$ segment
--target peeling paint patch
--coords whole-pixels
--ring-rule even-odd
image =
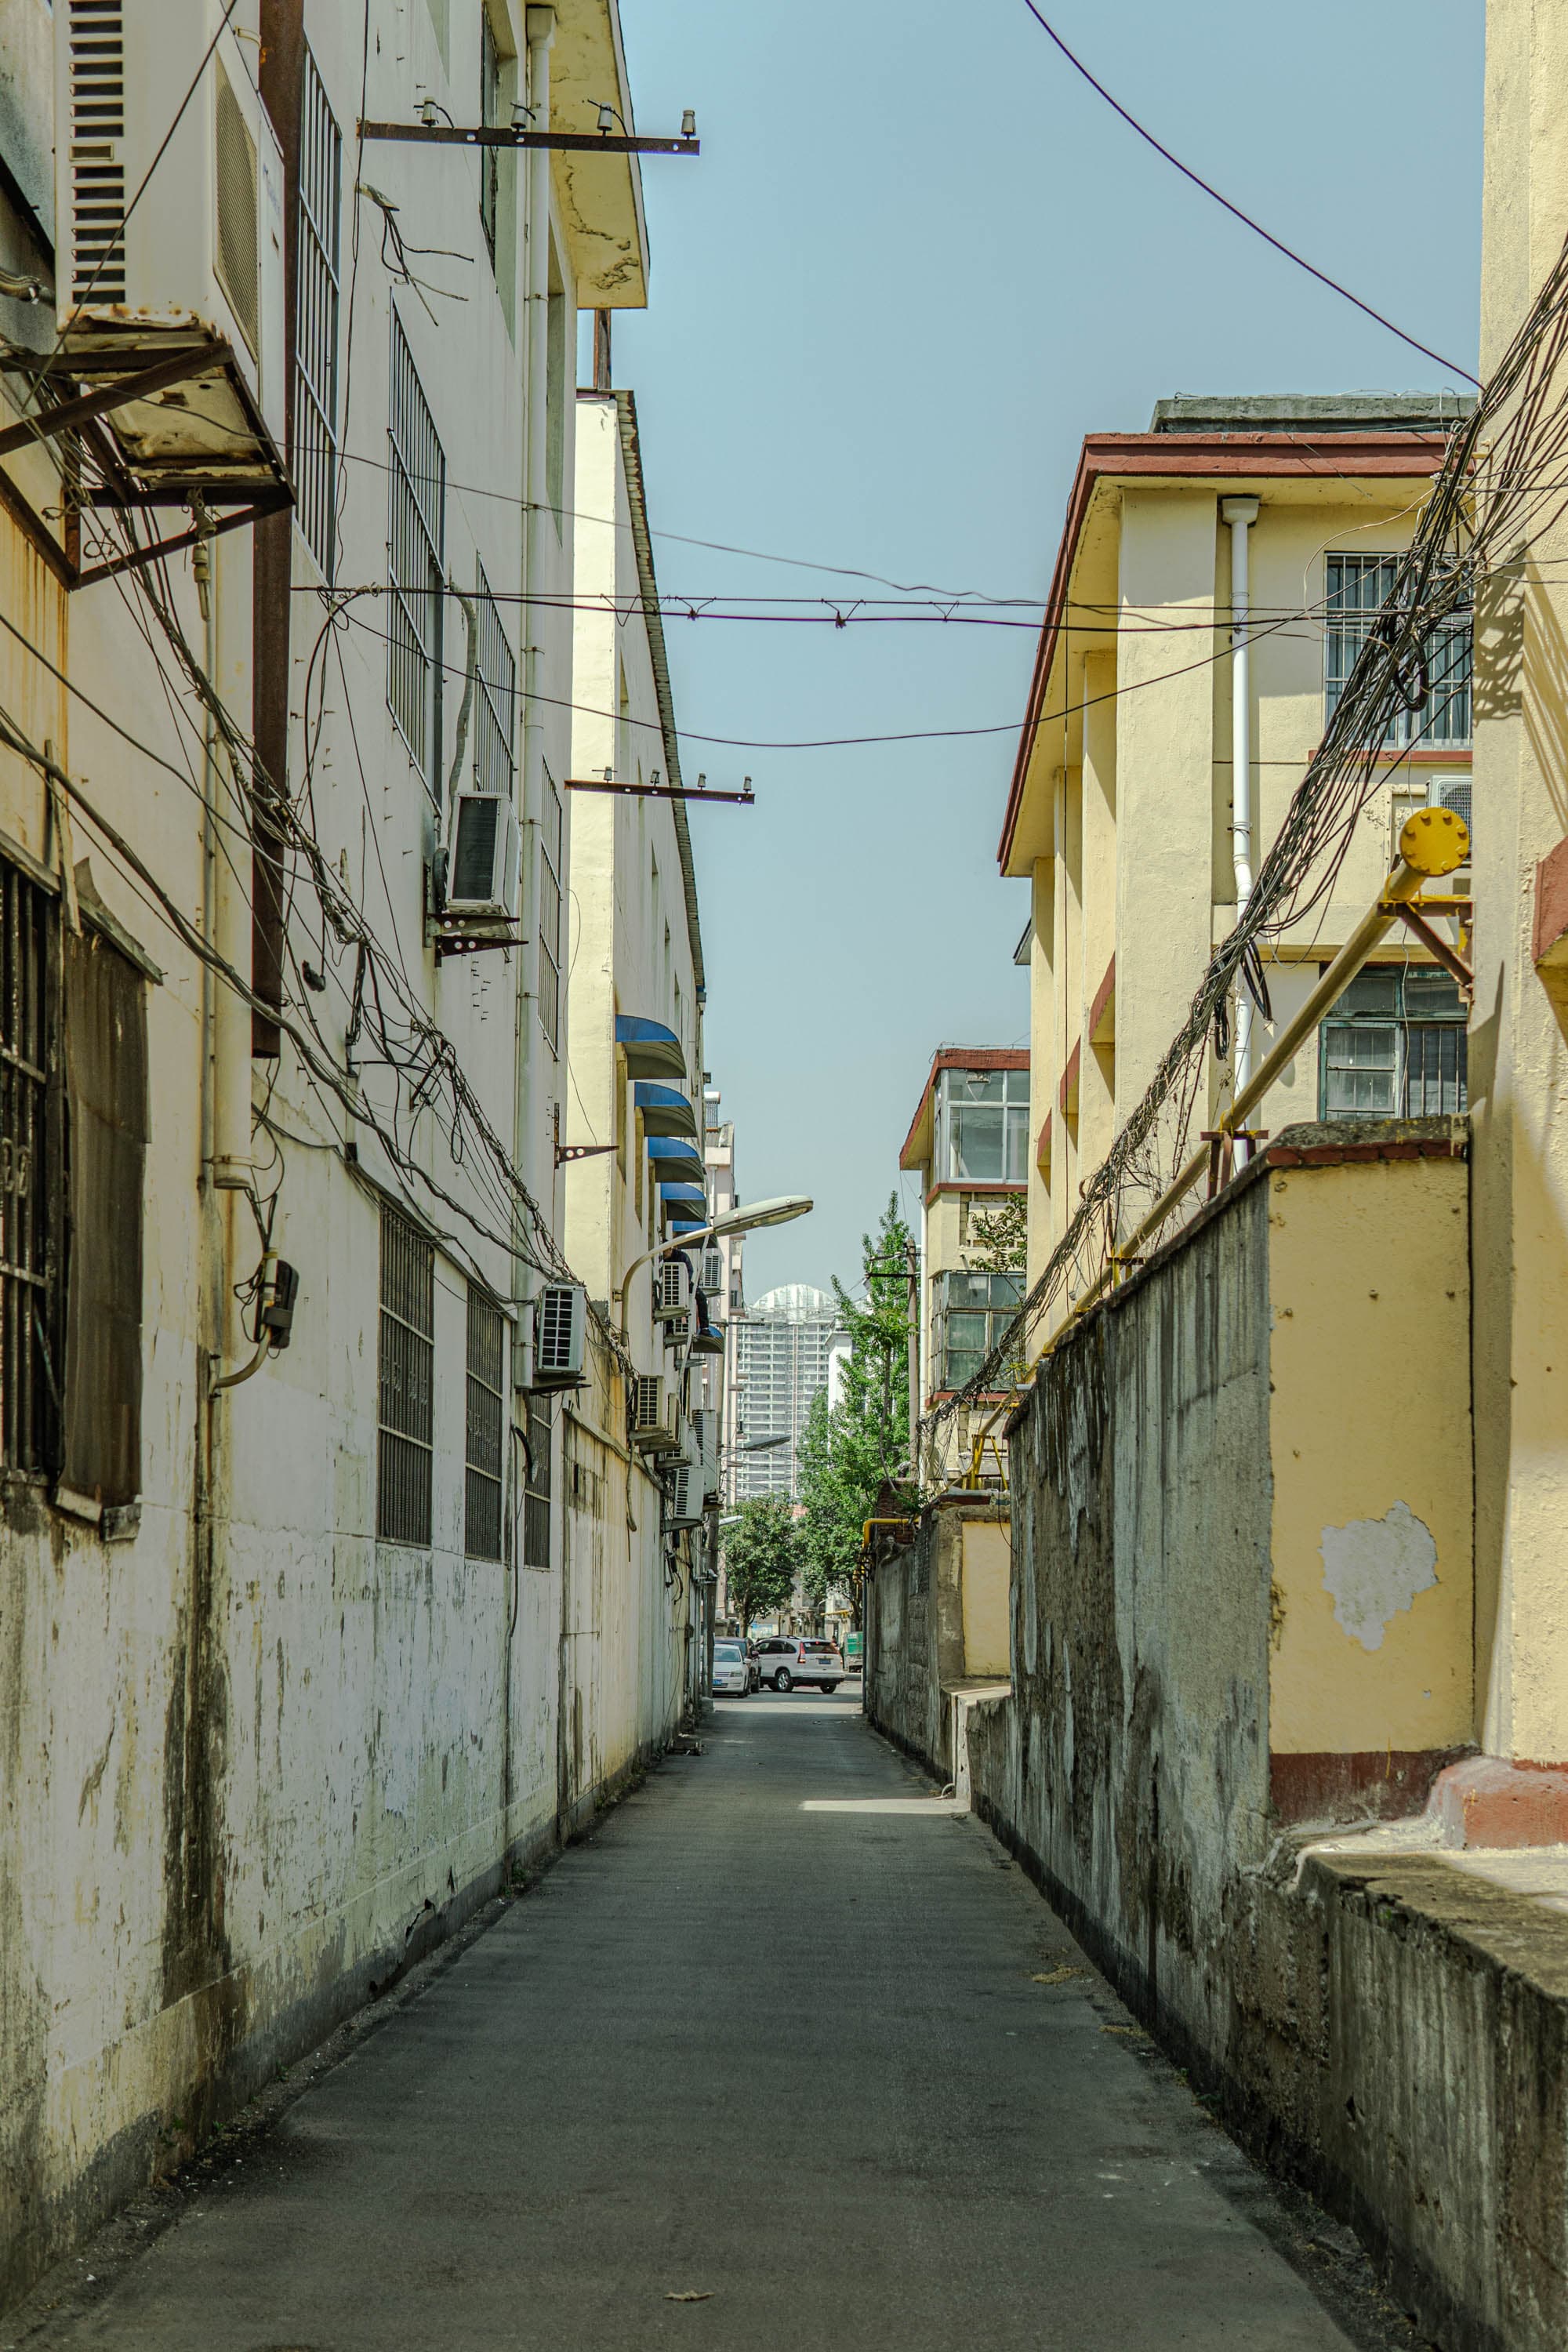
[[[1437,1584],[1436,1542],[1429,1529],[1403,1501],[1395,1501],[1383,1518],[1353,1520],[1340,1528],[1324,1527],[1319,1549],[1324,1563],[1323,1584],[1334,1599],[1336,1622],[1369,1653],[1381,1648],[1394,1615],[1411,1609],[1417,1595]]]

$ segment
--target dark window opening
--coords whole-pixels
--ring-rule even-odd
[[[504,1320],[498,1307],[471,1286],[468,1294],[465,1549],[468,1556],[499,1561],[502,1556],[502,1477]]]
[[[1461,1115],[1468,1108],[1468,1042],[1465,1006],[1455,981],[1438,966],[1367,967],[1346,988],[1321,1028],[1320,1102],[1323,1118],[1410,1118]]]
[[[434,1246],[397,1213],[384,1208],[382,1214],[378,1379],[377,1535],[384,1539],[419,1546],[431,1542],[433,1475]]]
[[[548,1570],[551,1564],[552,1480],[552,1419],[549,1402],[531,1398],[527,1416],[527,1454],[523,1521],[523,1566]]]

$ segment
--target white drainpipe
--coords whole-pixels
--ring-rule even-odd
[[[1247,904],[1253,887],[1253,826],[1250,654],[1248,629],[1248,532],[1260,509],[1257,496],[1237,496],[1222,499],[1220,512],[1231,533],[1232,690],[1233,857],[1238,921]],[[1246,1084],[1252,1068],[1253,1003],[1244,983],[1237,981],[1233,1095]]]

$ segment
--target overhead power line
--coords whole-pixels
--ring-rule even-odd
[[[1068,45],[1034,0],[1024,0],[1025,7],[1074,69],[1139,137],[1190,182],[1289,261],[1349,302],[1411,348],[1476,385],[1479,381],[1471,372],[1415,339],[1386,316],[1283,242],[1177,156],[1124,107]]]

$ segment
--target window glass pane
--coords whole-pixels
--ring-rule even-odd
[[[1398,968],[1386,966],[1366,968],[1350,982],[1336,1003],[1333,1011],[1342,1018],[1366,1014],[1392,1016],[1398,1011]]]
[[[1437,1020],[1445,1017],[1462,1022],[1468,1017],[1456,979],[1439,968],[1414,967],[1405,974],[1405,1009],[1407,1014],[1417,1018]]]
[[[1028,1137],[1028,1114],[1026,1106],[1010,1105],[1005,1113],[1005,1179],[1009,1181],[1024,1181],[1026,1176]]]
[[[1324,1103],[1326,1115],[1393,1115],[1394,1110],[1398,1031],[1395,1024],[1333,1023],[1324,1027]]]
[[[999,1103],[994,1106],[965,1103],[953,1110],[951,1179],[996,1182],[1003,1180],[1005,1160],[1004,1132],[1005,1112]]]

